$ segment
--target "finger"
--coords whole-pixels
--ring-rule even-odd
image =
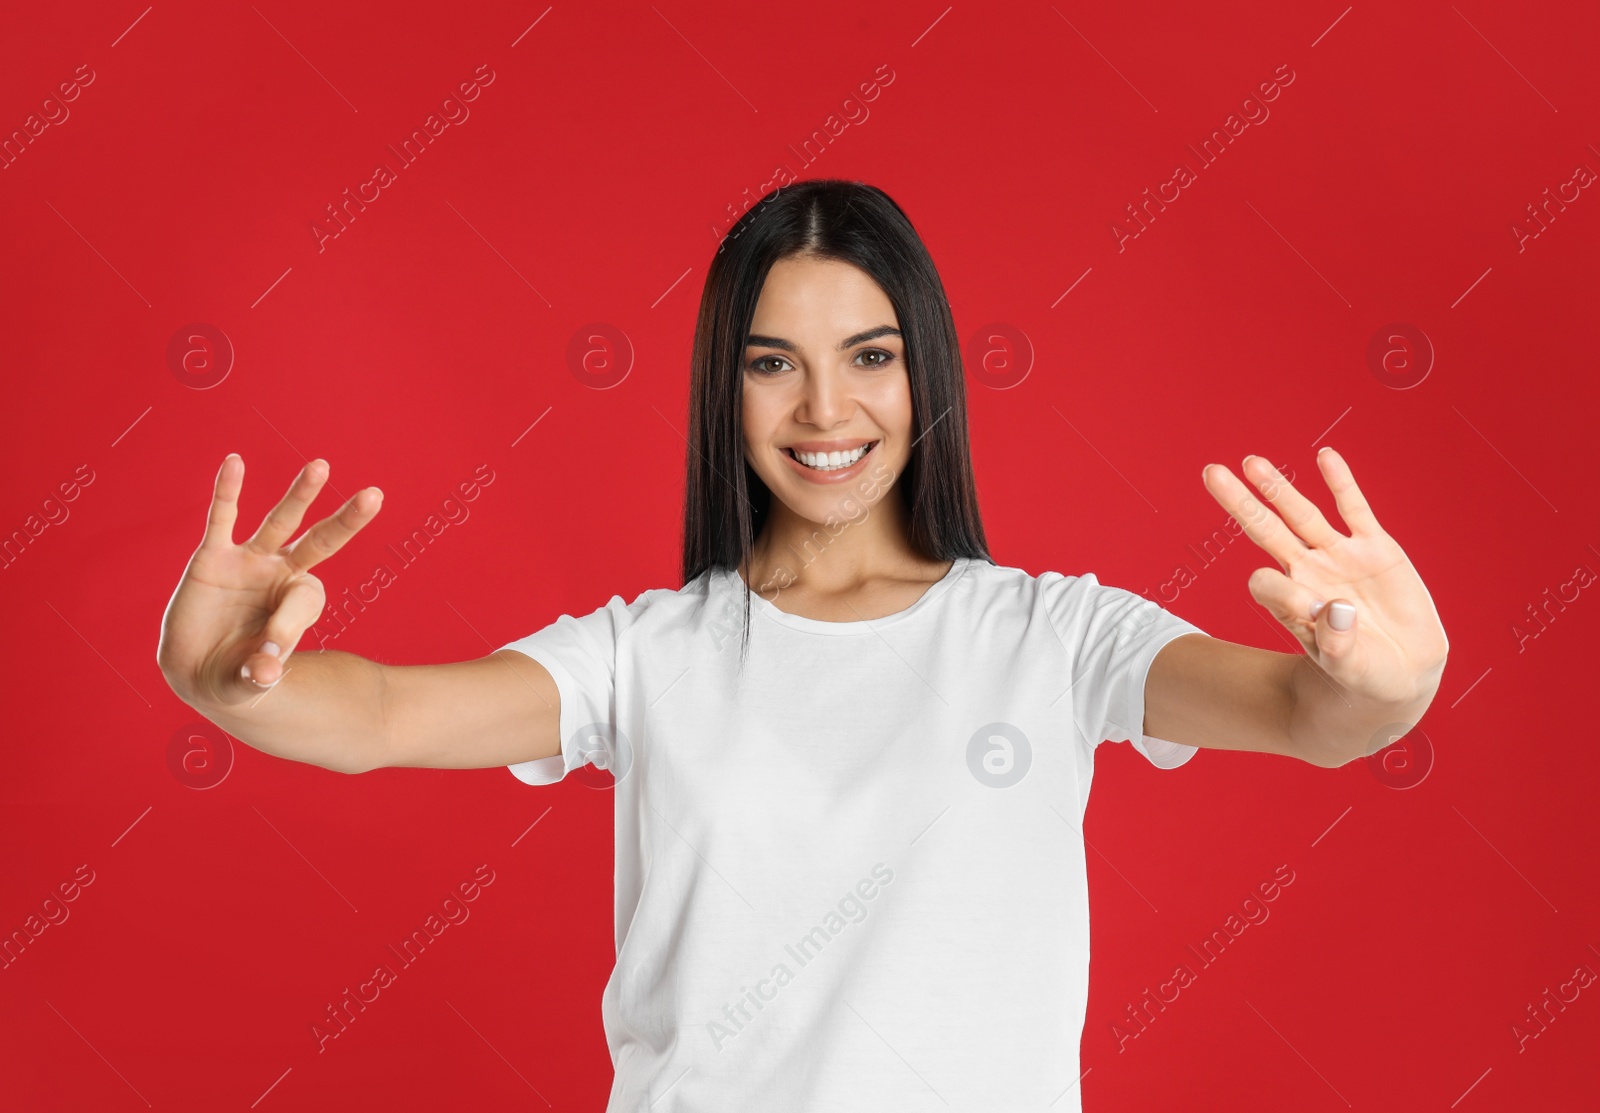
[[[1315,639],[1323,661],[1330,663],[1347,655],[1352,649],[1356,641],[1358,615],[1355,605],[1347,599],[1334,599],[1320,609],[1315,625]]]
[[[301,577],[291,582],[280,602],[241,668],[241,676],[258,688],[270,688],[283,676],[287,668],[287,658],[306,630],[313,625],[321,613],[325,602],[324,588],[315,577]]]
[[[284,496],[272,509],[246,544],[248,548],[262,555],[274,555],[298,528],[306,511],[322,487],[330,470],[327,462],[319,458],[307,464],[297,476]]]
[[[1281,519],[1224,465],[1211,464],[1202,470],[1202,481],[1213,496],[1241,525],[1250,539],[1276,559],[1285,569],[1291,561],[1308,551],[1306,545],[1284,525]]]
[[[373,486],[357,492],[340,510],[312,526],[288,548],[287,561],[294,572],[304,572],[335,553],[377,515],[382,503],[382,491]]]
[[[1299,640],[1308,653],[1315,645],[1315,618],[1320,600],[1316,599],[1315,592],[1276,569],[1260,567],[1253,572],[1248,581],[1248,587],[1253,598],[1264,607]]]
[[[209,512],[207,524],[201,543],[201,547],[220,547],[233,545],[232,533],[237,514],[237,499],[242,486],[244,467],[242,459],[237,453],[230,453],[224,460],[215,478],[213,499]]]
[[[1338,512],[1353,536],[1379,534],[1383,531],[1356,483],[1348,465],[1338,451],[1327,445],[1317,454],[1317,461],[1334,496]]]
[[[1283,476],[1282,472],[1261,456],[1247,456],[1243,465],[1246,473],[1291,529],[1309,546],[1326,547],[1346,538],[1330,525],[1317,506],[1301,493]]]

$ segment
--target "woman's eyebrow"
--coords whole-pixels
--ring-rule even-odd
[[[880,325],[848,337],[839,343],[838,350],[843,351],[858,344],[885,336],[892,336],[903,339],[902,331],[892,326]],[[769,347],[791,352],[798,352],[798,346],[786,339],[756,334],[752,334],[747,338],[746,346]]]

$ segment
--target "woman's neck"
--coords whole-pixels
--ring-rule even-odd
[[[750,560],[740,572],[752,589],[771,599],[780,591],[820,599],[848,597],[865,589],[876,593],[886,582],[912,585],[934,583],[949,570],[950,561],[929,559],[912,545],[909,536],[909,515],[897,488],[892,488],[853,518],[820,523],[801,518],[776,499],[753,548]]]

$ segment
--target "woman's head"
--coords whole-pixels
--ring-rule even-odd
[[[874,186],[842,180],[812,180],[778,188],[743,215],[714,256],[702,294],[693,349],[683,565],[685,583],[710,566],[740,568],[769,520],[787,515],[815,524],[823,536],[887,498],[898,499],[909,545],[929,560],[988,557],[973,481],[959,343],[943,287],[927,249],[899,205]],[[864,459],[834,475],[809,469],[789,452],[799,446],[836,447],[871,446]]]
[[[743,359],[740,414],[745,462],[766,491],[764,529],[802,537],[835,523],[858,523],[886,496],[912,456],[913,402],[905,352],[908,345],[891,300],[868,273],[849,263],[807,251],[782,257],[768,271],[752,319]],[[889,516],[902,524],[904,515]]]

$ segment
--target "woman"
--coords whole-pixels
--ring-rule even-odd
[[[1223,465],[1203,470],[1204,485],[1282,567],[1253,573],[1249,590],[1305,647],[1303,656],[1221,642],[1155,603],[1086,575],[1030,574],[989,559],[972,478],[958,341],[938,274],[913,226],[887,194],[860,183],[820,180],[776,190],[732,228],[708,274],[695,335],[681,589],[660,588],[555,622],[478,661],[395,668],[336,651],[290,655],[325,599],[310,572],[376,515],[382,495],[371,487],[288,544],[328,473],[313,460],[247,543],[231,543],[243,461],[223,461],[206,534],[166,612],[158,660],[175,692],[230,733],[269,753],[351,772],[383,767],[507,767],[527,784],[551,783],[589,762],[615,776],[616,961],[602,1003],[615,1074],[608,1110],[1075,1109],[1088,971],[1087,887],[1081,826],[1097,744],[1125,738],[1156,767],[1176,768],[1203,747],[1279,753],[1331,768],[1388,744],[1420,718],[1436,692],[1448,645],[1428,592],[1402,550],[1376,523],[1342,458],[1326,448],[1317,459],[1351,535],[1341,534],[1265,460],[1247,456],[1243,468],[1276,515]]]

